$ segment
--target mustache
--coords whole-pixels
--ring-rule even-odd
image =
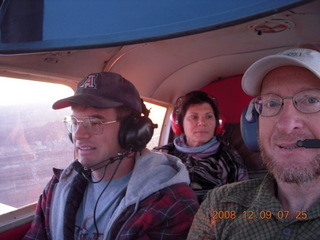
[[[281,132],[274,134],[271,138],[272,141],[277,143],[280,142],[295,142],[295,143],[299,140],[310,139],[314,139],[315,137],[308,134],[302,133],[296,133],[292,134],[280,133]]]

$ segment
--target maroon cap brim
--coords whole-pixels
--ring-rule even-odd
[[[72,106],[74,104],[78,104],[83,105],[88,107],[104,109],[113,108],[119,107],[125,105],[121,102],[115,101],[111,99],[108,99],[88,94],[83,94],[81,95],[77,95],[66,98],[59,100],[53,104],[52,108],[56,110]]]

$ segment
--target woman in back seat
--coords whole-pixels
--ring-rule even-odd
[[[172,143],[156,148],[157,150],[171,154],[180,158],[186,166],[189,172],[191,183],[191,187],[195,192],[200,203],[203,201],[208,190],[229,183],[248,179],[247,170],[242,159],[238,153],[223,136],[224,130],[223,125],[215,98],[202,91],[193,91],[177,99],[173,118],[177,118],[172,123],[172,128],[177,136]]]

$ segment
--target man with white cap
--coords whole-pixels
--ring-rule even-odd
[[[73,143],[77,159],[64,170],[54,170],[54,176],[48,184],[40,198],[32,225],[23,239],[81,240],[150,239],[185,239],[195,214],[199,206],[195,195],[189,186],[190,180],[185,166],[178,158],[168,155],[152,152],[145,148],[152,136],[154,125],[148,117],[148,111],[145,107],[138,92],[133,84],[118,74],[109,72],[103,72],[89,75],[80,82],[74,95],[58,101],[53,105],[54,110],[71,106],[72,115],[64,120]]]
[[[319,51],[309,49],[295,48],[273,55],[262,58],[249,67],[243,76],[242,87],[247,94],[255,97],[253,102],[255,111],[259,114],[259,122],[257,132],[262,158],[269,172],[264,179],[255,179],[223,186],[217,189],[212,190],[196,215],[187,239],[237,239],[244,240],[256,239],[320,239],[320,141],[320,55]]]

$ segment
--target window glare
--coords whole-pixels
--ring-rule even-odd
[[[33,81],[16,79],[10,78],[0,77],[1,88],[0,89],[0,105],[6,105],[25,104],[34,103],[38,102],[42,100],[49,101],[53,102],[59,99],[64,97],[73,95],[73,90],[66,86],[58,84],[49,83]],[[48,90],[53,93],[55,94],[48,94]]]
[[[45,186],[53,175],[52,168],[64,168],[72,162],[74,158],[73,147],[62,120],[67,116],[71,114],[71,109],[67,108],[59,110],[52,110],[52,104],[58,100],[75,94],[72,89],[66,86],[57,84],[41,82],[0,77],[1,88],[0,91],[0,119],[1,123],[0,132],[0,160],[1,164],[0,173],[0,215],[26,205],[37,201]],[[149,116],[154,123],[159,125],[154,131],[153,137],[147,146],[150,150],[158,145],[161,131],[167,108],[146,102],[145,103],[150,112]]]
[[[154,129],[154,133],[152,138],[148,144],[147,143],[147,148],[152,149],[155,147],[157,147],[159,144],[161,131],[163,124],[164,118],[167,110],[168,109],[162,106],[150,103],[145,101],[146,108],[150,110],[149,118],[153,121],[152,122],[158,125],[158,128]]]
[[[65,116],[70,115],[70,108],[59,110],[53,110],[52,105],[56,100],[73,95],[73,90],[67,86],[55,84],[34,81],[5,78],[1,77],[0,102],[1,125],[0,130],[0,160],[1,164],[0,173],[0,212],[3,213],[37,201],[43,189],[53,174],[52,168],[65,168],[73,159],[73,148],[62,121]]]

